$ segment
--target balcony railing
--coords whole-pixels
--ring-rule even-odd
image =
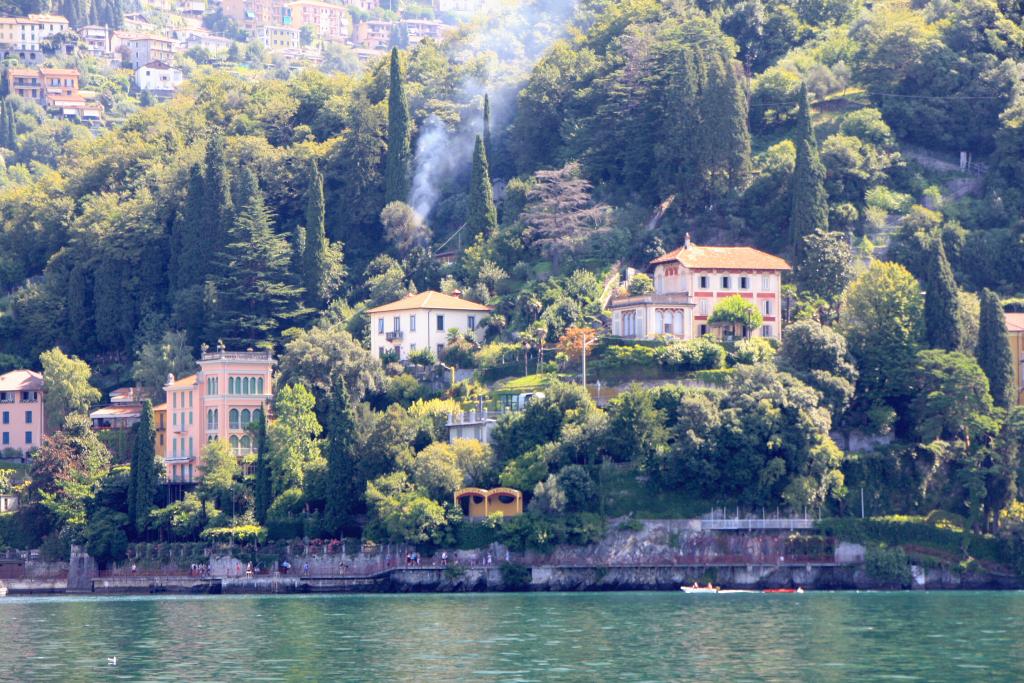
[[[609,307],[621,307],[633,305],[694,305],[694,300],[692,296],[687,293],[673,293],[653,294],[639,295],[614,298],[609,302]]]
[[[201,360],[205,361],[212,360],[272,360],[272,353],[269,351],[208,351],[202,353]]]
[[[399,330],[396,331],[386,332],[385,337],[387,341],[392,341],[401,340],[403,337],[403,332]]]

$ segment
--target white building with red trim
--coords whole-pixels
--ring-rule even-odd
[[[750,247],[699,246],[692,243],[687,233],[684,245],[652,261],[654,292],[649,294],[616,297],[609,302],[612,315],[612,334],[632,338],[651,338],[663,335],[689,339],[711,334],[727,340],[754,336],[781,339],[781,274],[792,269],[784,259]],[[719,302],[737,294],[754,304],[763,317],[763,322],[759,329],[741,329],[736,326],[710,326],[708,319]]]

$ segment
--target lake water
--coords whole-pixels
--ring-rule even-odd
[[[665,681],[669,680],[742,681],[835,681],[896,680],[941,681],[1024,681],[1024,593],[809,593],[802,595],[637,593],[408,595],[0,598],[0,680],[39,681],[143,680],[232,681],[251,680],[410,681],[428,680],[527,681]],[[117,667],[107,666],[108,655],[118,657]]]

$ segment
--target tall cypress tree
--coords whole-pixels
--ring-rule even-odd
[[[327,240],[325,228],[325,208],[323,184],[323,177],[315,161],[312,166],[310,182],[308,187],[305,219],[306,237],[303,258],[303,283],[306,290],[306,303],[308,307],[319,309],[324,305],[323,294],[323,283],[327,267]]]
[[[494,152],[491,141],[490,118],[490,112],[489,95],[485,93],[484,97],[483,112],[483,141],[485,153],[489,159],[494,157]]]
[[[354,455],[356,428],[354,411],[344,378],[339,376],[331,395],[326,429],[328,442],[326,452],[329,494],[325,510],[325,523],[328,529],[335,533],[339,532],[347,520],[351,509],[352,495],[351,490],[355,466]]]
[[[226,164],[224,139],[219,133],[215,133],[208,143],[206,151],[202,211],[202,236],[205,241],[205,253],[207,259],[215,256],[227,245],[234,214],[229,172]]]
[[[184,203],[174,221],[171,231],[171,266],[169,275],[172,288],[178,290],[202,284],[211,255],[208,253],[209,245],[202,232],[205,221],[204,213],[205,205],[204,199],[205,183],[201,168],[196,163],[190,170]]]
[[[979,365],[988,378],[992,397],[996,406],[1009,407],[1015,403],[1013,379],[1013,360],[1003,307],[997,295],[988,289],[983,289],[981,300],[978,342],[975,353]]]
[[[130,495],[134,494],[134,509],[129,502],[132,521],[137,533],[142,534],[145,530],[152,507],[158,479],[158,466],[155,455],[155,435],[154,416],[152,402],[148,399],[143,402],[142,413],[137,429],[131,462],[132,468],[130,482],[134,484],[134,488],[130,487]]]
[[[803,238],[819,229],[825,231],[828,226],[828,206],[827,195],[824,185],[826,171],[820,159],[810,113],[809,101],[806,86],[801,86],[795,143],[796,149],[796,160],[791,182],[791,208],[789,225],[791,246],[799,267],[803,250]]]
[[[930,347],[954,351],[960,347],[962,340],[962,333],[959,323],[959,309],[958,288],[949,263],[946,258],[942,240],[936,237],[929,252],[924,312],[925,318],[926,341]]]
[[[390,78],[386,165],[385,174],[385,202],[406,201],[410,192],[412,155],[411,143],[410,113],[400,66],[398,48],[393,48],[391,53],[390,70]]]
[[[266,521],[267,511],[272,501],[272,483],[267,450],[268,443],[267,439],[265,409],[256,422],[256,449],[257,453],[255,467],[254,498],[254,513],[258,522],[263,525]]]
[[[497,229],[497,214],[493,198],[488,161],[484,142],[481,137],[477,136],[475,142],[470,189],[468,199],[466,222],[467,237],[482,233],[487,237]]]

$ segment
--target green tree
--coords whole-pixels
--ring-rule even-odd
[[[224,513],[232,510],[236,487],[235,480],[240,471],[237,456],[233,453],[229,444],[223,440],[214,440],[206,444],[202,452],[202,463],[197,491],[201,499],[205,501],[211,501]]]
[[[255,438],[256,456],[254,478],[254,514],[258,523],[265,524],[267,517],[267,512],[273,500],[272,477],[269,462],[269,444],[267,435],[265,411],[263,409],[255,420]]]
[[[986,415],[992,412],[992,400],[989,394],[988,379],[972,357],[958,352],[947,352],[937,349],[926,349],[917,354],[915,382],[915,395],[912,406],[916,434],[924,443],[939,439],[969,439],[971,425],[979,415]]]
[[[89,384],[92,373],[91,369],[87,363],[76,356],[67,356],[58,346],[39,355],[44,377],[46,429],[50,431],[61,428],[67,416],[74,413],[87,413],[91,405],[100,400],[101,393]]]
[[[158,402],[162,402],[165,396],[163,388],[170,373],[179,378],[194,372],[197,367],[187,340],[187,334],[183,331],[175,331],[167,330],[158,341],[145,343],[139,351],[137,358],[132,367],[132,377],[138,387]]]
[[[308,330],[298,330],[290,335],[279,361],[278,385],[303,384],[325,399],[330,395],[339,381],[343,379],[352,399],[358,403],[367,393],[383,388],[384,378],[380,362],[353,338],[342,321],[333,321],[324,319]]]
[[[835,418],[846,410],[853,398],[858,374],[848,350],[845,338],[833,329],[812,320],[801,320],[786,326],[783,335],[783,343],[776,361],[779,369],[790,373],[820,392]]]
[[[744,328],[742,337],[759,328],[763,322],[763,316],[753,303],[739,295],[732,295],[722,300],[716,304],[708,319],[708,324],[715,326],[729,326],[740,325]]]
[[[199,262],[209,264],[204,273],[213,271],[211,260],[225,248],[231,240],[232,223],[234,211],[234,204],[231,191],[231,181],[225,156],[224,137],[216,131],[207,144],[204,163],[204,184],[202,196],[201,210],[198,215],[200,228],[193,249],[201,250]]]
[[[407,473],[399,471],[367,482],[365,495],[370,514],[370,531],[372,536],[379,539],[418,544],[441,541],[447,524],[446,516],[443,508],[420,491],[409,481]]]
[[[651,392],[636,384],[625,392],[613,399],[608,409],[609,416],[605,447],[608,454],[613,460],[620,462],[632,461],[642,465],[652,463],[660,457],[660,451],[666,447],[668,435],[663,425],[665,417],[655,406]]]
[[[867,270],[857,277],[844,293],[840,305],[839,329],[845,337],[859,373],[857,392],[863,415],[869,419],[874,429],[887,430],[895,416],[892,406],[909,396],[916,354],[922,340],[924,327],[923,316],[924,303],[918,281],[900,264],[872,261]]]
[[[470,186],[467,204],[466,229],[469,237],[479,234],[489,237],[493,235],[498,226],[497,213],[493,198],[486,147],[481,136],[477,136],[475,142]]]
[[[275,420],[268,425],[267,434],[274,493],[277,495],[290,488],[302,485],[307,468],[323,461],[320,438],[323,429],[315,414],[315,398],[304,385],[286,385],[278,391],[274,404]]]
[[[982,293],[978,339],[975,355],[979,365],[987,376],[993,400],[996,406],[1007,408],[1016,403],[1013,379],[1013,357],[1007,330],[1004,311],[998,296],[986,288]]]
[[[301,306],[302,288],[295,285],[290,269],[290,250],[286,238],[273,232],[271,216],[254,175],[247,173],[247,198],[231,231],[231,241],[224,249],[222,260],[227,267],[224,273],[216,280],[221,337],[240,346],[260,341],[303,312]]]
[[[804,247],[803,252],[804,256],[797,273],[797,278],[800,289],[833,304],[853,279],[853,254],[848,236],[839,232],[825,232],[819,230],[803,237]]]
[[[159,465],[156,459],[155,446],[156,435],[152,402],[148,399],[143,402],[141,418],[136,429],[135,440],[132,451],[128,498],[129,523],[133,526],[138,534],[143,534],[147,527],[159,478]]]
[[[794,141],[797,150],[796,161],[791,183],[791,206],[789,226],[791,246],[797,258],[798,270],[802,266],[804,257],[804,238],[819,230],[826,230],[828,226],[828,200],[824,185],[826,171],[820,159],[810,114],[810,108],[806,85],[801,85],[796,134]]]
[[[454,492],[463,486],[464,476],[458,465],[456,454],[448,444],[442,443],[432,443],[418,453],[412,463],[410,472],[412,479],[416,486],[434,500],[443,503],[451,500]]]
[[[942,240],[937,239],[932,242],[928,260],[924,314],[926,339],[930,347],[948,350],[957,350],[961,347],[962,333],[959,317],[959,302],[957,285],[945,253]]]
[[[400,63],[398,48],[392,48],[390,60],[390,83],[388,101],[387,151],[385,177],[385,202],[404,201],[408,198],[410,188],[412,155],[411,146],[411,120]]]
[[[307,193],[307,204],[305,218],[305,241],[303,257],[303,282],[305,289],[305,300],[308,307],[318,309],[324,305],[327,293],[325,283],[329,271],[327,262],[328,254],[328,243],[325,227],[325,208],[323,182],[323,177],[315,161],[313,161]]]
[[[485,158],[490,158],[494,153],[491,140],[491,111],[489,97],[489,93],[484,93],[482,128],[482,136]]]
[[[354,505],[354,496],[359,490],[353,490],[354,480],[357,438],[355,414],[351,402],[344,376],[337,376],[331,396],[327,424],[326,458],[327,462],[327,481],[330,493],[327,499],[324,514],[324,523],[326,528],[338,533],[348,521]]]

